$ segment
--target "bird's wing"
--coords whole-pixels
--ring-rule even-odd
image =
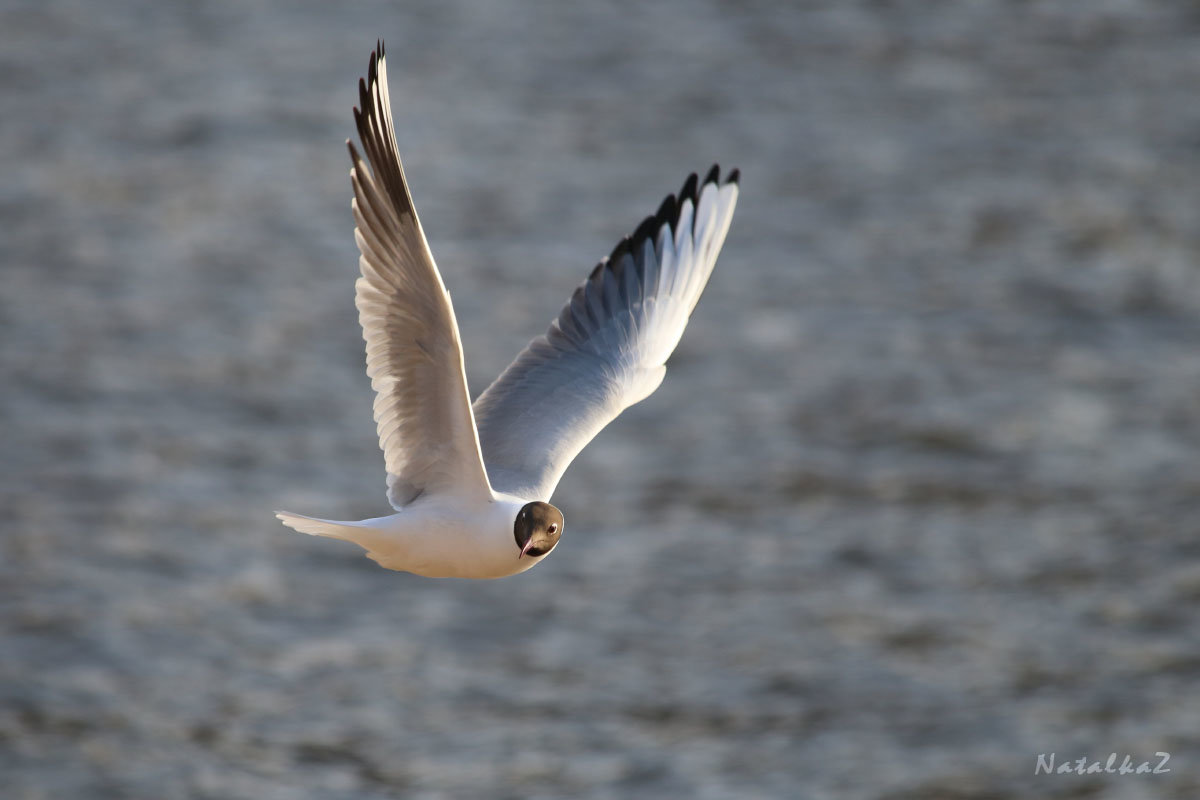
[[[388,95],[383,43],[371,57],[367,80],[359,82],[361,111],[354,111],[359,137],[370,167],[369,171],[353,144],[347,141],[352,161],[353,207],[362,276],[356,283],[356,303],[366,345],[367,371],[375,391],[374,416],[386,464],[389,501],[398,509],[425,492],[448,492],[491,499],[491,491],[481,457],[478,436],[469,400],[459,333],[451,301],[437,269],[411,199],[397,150]]]
[[[626,408],[650,395],[662,381],[666,365],[708,280],[729,227],[738,195],[738,170],[733,170],[722,183],[717,165],[702,182],[691,174],[678,196],[667,196],[654,216],[646,218],[631,236],[624,238],[577,290],[545,334],[535,338],[473,404],[487,473],[494,489],[527,499],[548,500],[569,463],[596,434]]]

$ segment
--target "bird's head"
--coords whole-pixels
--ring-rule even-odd
[[[565,520],[560,510],[548,503],[535,501],[528,503],[522,507],[514,522],[514,537],[519,551],[518,560],[527,555],[533,557],[543,556],[551,551],[557,544],[561,536]]]

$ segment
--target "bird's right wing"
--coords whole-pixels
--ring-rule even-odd
[[[486,470],[493,489],[530,500],[548,500],[566,468],[582,448],[621,411],[651,394],[663,380],[666,365],[708,280],[729,227],[738,195],[738,170],[731,171],[723,182],[715,164],[702,182],[691,174],[678,196],[667,196],[654,216],[647,217],[632,235],[623,239],[574,294],[545,334],[534,339],[473,405]]]
[[[428,247],[407,186],[393,131],[382,42],[371,58],[367,80],[359,82],[361,110],[355,109],[357,128],[370,169],[348,141],[352,161],[353,205],[362,276],[356,283],[356,304],[366,343],[367,371],[376,392],[374,413],[388,474],[388,498],[398,509],[429,489],[489,500],[493,497],[483,465],[466,383],[459,332],[451,302]]]

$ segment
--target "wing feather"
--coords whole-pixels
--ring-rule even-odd
[[[733,170],[723,181],[715,164],[702,183],[692,174],[678,195],[666,197],[655,215],[646,218],[630,237],[624,238],[575,291],[547,332],[533,340],[473,405],[487,474],[494,489],[531,500],[548,500],[568,465],[583,447],[624,409],[648,396],[661,384],[666,365],[708,280],[729,227],[738,196],[738,170]]]
[[[352,143],[347,142],[352,162],[353,207],[362,276],[356,282],[356,303],[366,345],[367,372],[375,391],[374,416],[388,474],[388,498],[397,509],[429,490],[490,498],[491,490],[483,464],[466,382],[461,344],[451,301],[437,269],[411,199],[396,146],[387,89],[385,55],[381,42],[370,61],[367,80],[359,82],[360,106],[354,113],[366,164]]]

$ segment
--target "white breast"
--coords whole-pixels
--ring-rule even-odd
[[[525,501],[501,494],[492,502],[480,505],[464,503],[457,498],[438,497],[423,502],[420,498],[395,515],[364,521],[363,536],[355,536],[355,541],[368,550],[368,556],[385,568],[430,577],[499,578],[525,571],[540,561],[541,557],[520,558],[513,531],[514,521]]]

